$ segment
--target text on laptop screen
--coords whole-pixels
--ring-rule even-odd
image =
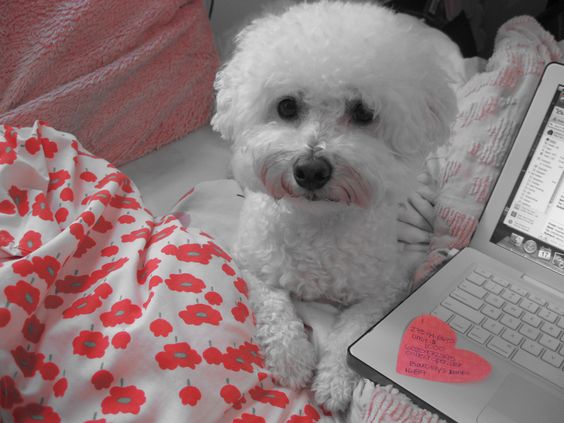
[[[555,93],[532,148],[527,158],[490,241],[558,272],[564,274],[564,85],[560,85]]]

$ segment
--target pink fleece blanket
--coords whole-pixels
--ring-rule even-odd
[[[0,123],[30,127],[37,118],[78,136],[88,150],[118,165],[136,158],[195,129],[208,121],[213,101],[212,85],[218,61],[210,27],[202,0],[112,0],[106,1],[84,0],[68,1],[56,0],[3,1],[0,16]]]

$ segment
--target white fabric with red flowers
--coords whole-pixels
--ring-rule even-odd
[[[253,340],[254,324],[247,300],[247,288],[228,254],[205,233],[183,225],[175,216],[154,217],[144,206],[139,194],[128,178],[109,163],[86,152],[72,136],[36,122],[35,127],[18,129],[0,125],[0,422],[166,421],[209,422],[316,422],[324,412],[312,403],[311,392],[278,388],[263,367],[263,361]]]

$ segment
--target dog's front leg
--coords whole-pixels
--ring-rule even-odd
[[[323,355],[317,367],[317,374],[314,380],[313,387],[316,401],[332,411],[343,411],[348,407],[354,389],[361,377],[346,364],[347,347],[370,328],[373,324],[377,322],[392,305],[394,301],[389,298],[387,303],[380,298],[371,297],[364,300],[350,307],[341,313],[329,337],[329,342],[324,348]]]
[[[296,313],[287,291],[267,285],[252,275],[245,275],[250,288],[250,301],[256,317],[256,338],[264,353],[266,366],[281,385],[297,389],[305,387],[311,381],[317,362],[317,357],[313,346],[308,339],[303,323]]]

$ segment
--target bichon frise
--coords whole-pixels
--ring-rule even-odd
[[[317,401],[333,411],[346,408],[358,378],[346,363],[347,346],[380,318],[405,294],[409,280],[398,265],[396,222],[398,206],[409,191],[427,153],[448,137],[450,121],[455,117],[456,101],[432,44],[437,35],[429,36],[431,29],[414,19],[374,4],[323,1],[292,6],[280,15],[269,15],[255,20],[237,36],[235,53],[216,78],[217,110],[211,123],[232,144],[234,176],[247,192],[234,253],[248,283],[257,323],[256,339],[262,347],[268,367],[282,385],[299,388],[311,382]],[[324,301],[337,305],[341,312],[319,361],[292,303],[292,299]]]

